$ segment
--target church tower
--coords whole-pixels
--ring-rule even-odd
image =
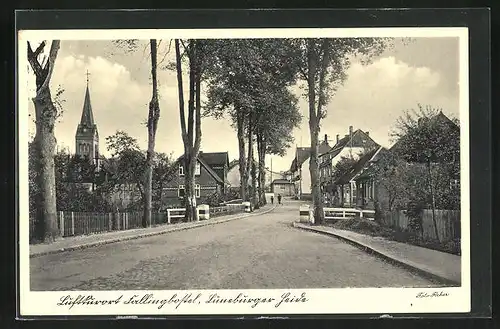
[[[99,137],[97,127],[94,120],[90,97],[88,79],[89,74],[87,71],[87,83],[81,119],[76,131],[75,140],[75,146],[76,154],[82,157],[87,158],[94,164],[95,164],[98,170],[100,165],[99,160]]]

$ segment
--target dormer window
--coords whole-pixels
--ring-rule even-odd
[[[199,176],[201,171],[200,164],[200,162],[198,161],[196,162],[195,171],[195,175]]]

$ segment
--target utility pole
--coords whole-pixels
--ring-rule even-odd
[[[302,193],[302,163],[299,168],[300,169],[299,176],[299,199],[301,199]],[[301,134],[300,143],[302,149],[302,136]],[[297,166],[298,164],[298,157],[297,159]]]

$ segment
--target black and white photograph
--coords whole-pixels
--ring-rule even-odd
[[[468,42],[467,28],[356,28],[344,29],[98,30],[22,30],[18,36],[19,80],[20,302],[23,315],[263,314],[468,312],[470,307]]]

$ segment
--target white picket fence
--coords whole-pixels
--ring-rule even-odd
[[[212,216],[217,217],[217,216],[233,214],[244,211],[245,207],[244,204],[227,204],[223,206],[217,207],[209,207],[205,205],[206,209],[205,215],[209,214]],[[185,208],[174,208],[172,209],[167,209],[167,223],[170,224],[173,220],[177,219],[181,219],[185,217]],[[198,215],[200,218],[200,208],[197,208]]]
[[[167,223],[171,225],[172,219],[181,219],[185,217],[185,208],[175,208],[171,209],[167,209]]]
[[[368,210],[352,208],[335,208],[325,207],[323,208],[325,220],[339,220],[349,218],[365,218],[369,220],[374,220],[375,214],[375,210]],[[299,210],[300,222],[311,222],[315,219],[312,214],[313,208],[308,205],[302,205]]]
[[[332,208],[327,207],[323,208],[326,220],[338,220],[348,218],[365,218],[369,220],[374,220],[375,214],[375,210],[370,210],[351,208]]]

